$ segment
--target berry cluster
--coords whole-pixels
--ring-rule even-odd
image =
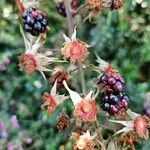
[[[29,7],[31,8],[26,9],[22,15],[23,22],[23,26],[26,32],[27,32],[34,36],[38,36],[41,32],[42,33],[46,32],[47,24],[48,26],[48,21],[45,16],[42,12],[42,11],[39,10],[35,8]]]
[[[111,114],[113,115],[117,113],[122,109],[127,109],[129,101],[129,97],[124,93],[120,93],[122,92],[118,93],[114,93],[104,94],[102,99],[103,103],[102,101],[102,106],[101,106],[104,111],[108,111],[110,115]]]
[[[101,87],[104,87],[102,88],[106,90],[104,91],[115,92],[122,92],[123,91],[124,79],[121,77],[120,76],[118,77],[112,75],[108,75],[104,74],[100,77],[100,79],[98,83]]]
[[[102,106],[101,106],[103,110],[108,112],[108,113],[112,115],[116,114],[121,110],[126,110],[128,106],[129,101],[129,97],[123,92],[124,80],[121,76],[117,76],[110,74],[112,75],[103,74],[100,78],[98,82],[98,86],[99,84],[101,88],[102,88],[104,93],[102,99]]]

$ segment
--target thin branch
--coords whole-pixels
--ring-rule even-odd
[[[23,13],[25,9],[23,5],[20,0],[15,0],[17,8],[18,8],[19,14],[21,16],[22,16],[22,12]]]
[[[69,31],[69,36],[70,38],[73,33],[73,29],[74,31],[73,27],[74,28],[73,22],[73,18],[70,5],[69,6],[68,0],[64,0],[65,7],[67,16],[68,27]],[[81,79],[81,81],[82,91],[85,96],[86,89],[85,86],[85,82],[83,70],[82,65],[80,61],[78,61],[79,72]]]
[[[85,80],[83,71],[82,64],[79,60],[78,63],[79,71],[81,79],[81,85],[83,94],[85,97],[86,89],[85,84]]]
[[[96,118],[95,122],[95,126],[97,130],[98,140],[97,138],[98,141],[101,146],[101,148],[102,150],[106,150],[106,146],[105,145],[104,140],[99,130],[100,130],[100,127],[98,122]]]
[[[70,38],[73,33],[73,27],[74,29],[73,21],[73,17],[71,11],[70,4],[69,6],[68,0],[64,0],[65,8],[67,16],[68,27],[69,31],[69,36]]]
[[[87,6],[88,6],[88,3],[85,2],[84,4],[80,5],[81,6],[76,9],[77,10],[72,10],[73,16],[77,15],[81,10]]]
[[[97,120],[97,118],[95,122],[95,126],[96,128],[98,133],[98,137],[100,141],[103,141],[103,138],[99,131],[100,127],[99,128],[99,124]]]

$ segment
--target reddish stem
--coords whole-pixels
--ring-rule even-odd
[[[23,5],[20,1],[21,0],[15,0],[17,8],[19,12],[19,15],[22,16],[22,12],[23,13],[25,9]]]

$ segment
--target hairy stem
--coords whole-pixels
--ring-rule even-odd
[[[101,146],[101,148],[102,150],[106,150],[106,148],[103,137],[102,136],[100,131],[100,127],[98,122],[96,118],[95,122],[95,126],[97,130],[98,137],[98,141]]]
[[[79,60],[78,62],[79,70],[81,81],[81,85],[83,94],[85,97],[86,89],[85,84],[85,80],[83,71],[82,64]]]
[[[74,27],[73,22],[73,18],[71,10],[70,5],[68,2],[68,0],[64,0],[65,7],[67,16],[67,20],[69,32],[69,36],[70,38],[73,33],[73,29]],[[78,62],[79,74],[80,74],[81,82],[82,91],[85,96],[85,94],[86,90],[85,85],[84,73],[83,72],[82,64],[79,60]]]
[[[64,0],[65,8],[67,16],[67,20],[69,32],[69,36],[70,38],[73,33],[73,29],[74,27],[73,23],[73,19],[71,11],[70,4],[69,5],[68,0]]]
[[[95,125],[95,126],[97,130],[98,137],[100,141],[103,141],[103,138],[100,132],[99,133],[100,126],[99,128],[99,124],[96,118]]]

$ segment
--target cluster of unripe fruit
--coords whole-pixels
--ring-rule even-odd
[[[128,107],[129,101],[129,97],[125,94],[123,90],[124,84],[124,79],[122,77],[116,78],[116,77],[112,75],[108,75],[105,73],[101,76],[100,77],[98,83],[103,90],[102,102],[101,107],[103,110],[108,112],[109,114],[114,115],[118,113],[122,110],[126,110]]]

